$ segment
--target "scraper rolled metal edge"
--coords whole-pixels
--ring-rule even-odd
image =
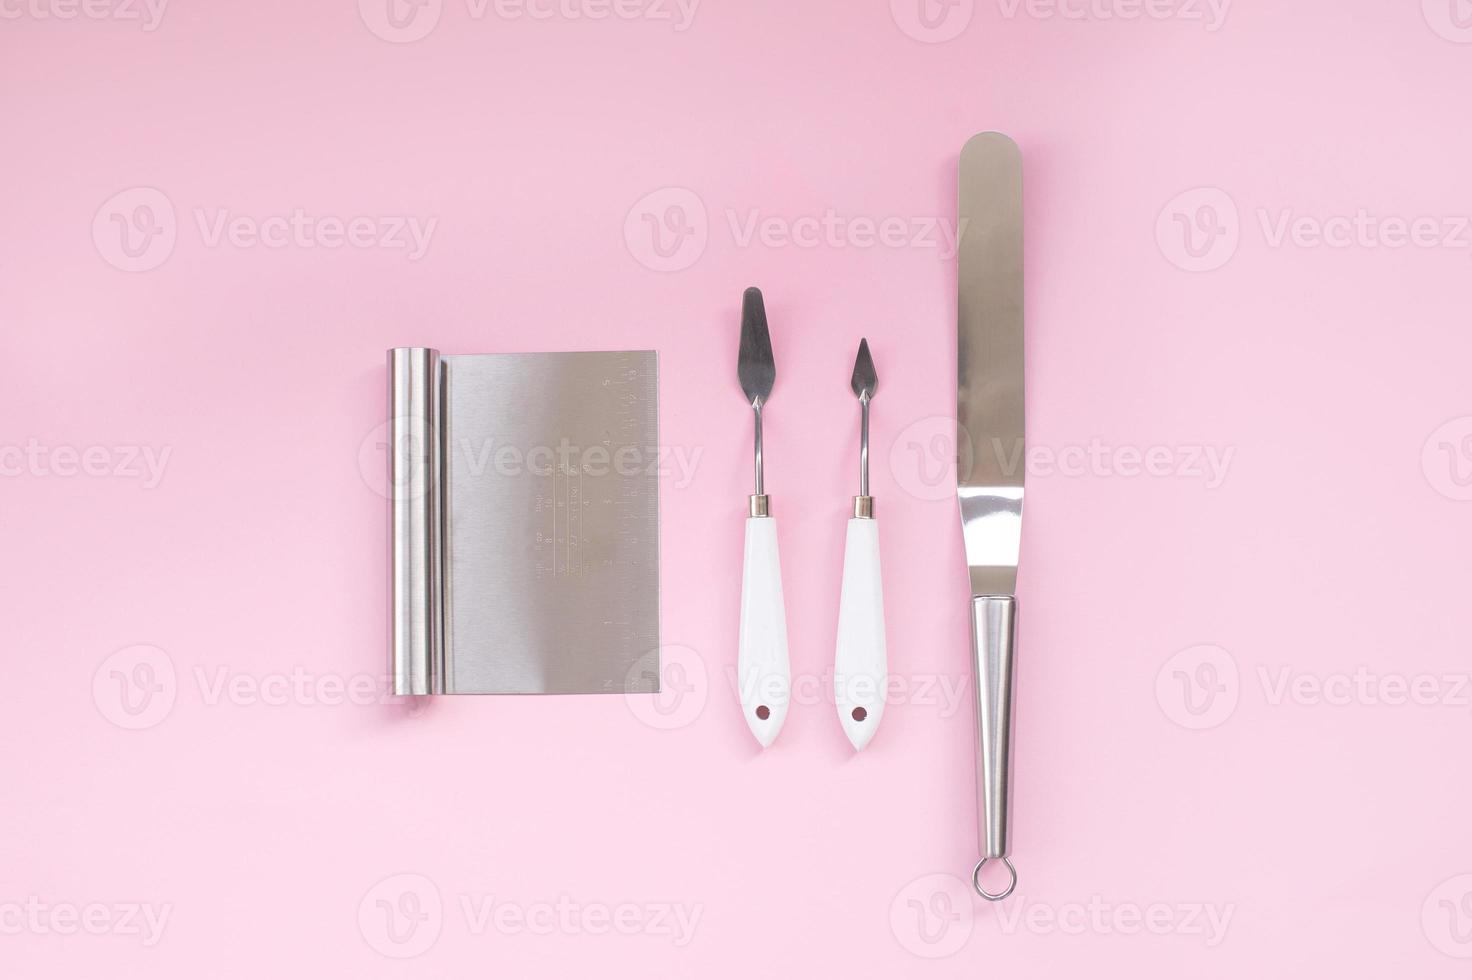
[[[1017,874],[1009,858],[1009,811],[1013,673],[1017,612],[1016,585],[1021,536],[1025,460],[1022,188],[1021,153],[1013,139],[991,131],[974,136],[964,145],[959,163],[958,356],[957,458],[958,498],[970,582],[977,748],[976,776],[980,858],[972,872],[972,884],[984,899],[1000,902],[1016,887]],[[990,892],[981,884],[982,869],[991,861],[1001,861],[1010,877],[1005,888]]]

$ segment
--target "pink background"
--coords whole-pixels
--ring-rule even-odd
[[[0,835],[0,974],[61,977],[454,976],[1039,976],[1464,976],[1472,949],[1467,586],[1472,410],[1467,106],[1472,50],[1452,0],[1247,2],[1128,20],[1132,0],[1055,8],[989,0],[928,7],[929,33],[909,0],[706,0],[684,26],[647,9],[594,21],[578,6],[545,20],[431,0],[399,43],[379,1],[170,3],[155,28],[106,16],[58,18],[69,0],[29,0],[0,19],[0,117],[6,197],[0,245],[0,510],[5,667]],[[699,465],[663,481],[663,636],[677,673],[659,713],[625,698],[447,699],[429,706],[344,703],[329,688],[383,671],[386,527],[375,429],[385,421],[383,349],[401,344],[458,352],[643,347],[661,351],[662,443]],[[792,229],[805,216],[951,222],[958,148],[983,129],[1007,131],[1023,146],[1027,191],[1029,444],[1074,460],[1093,443],[1104,461],[1030,476],[1024,557],[1014,847],[1022,885],[1002,911],[971,901],[960,882],[976,857],[969,694],[968,636],[959,531],[932,440],[953,408],[955,265],[934,242],[863,246],[861,233],[810,248],[732,233],[753,215]],[[741,721],[732,681],[750,422],[733,377],[740,290],[753,282],[766,290],[779,372],[766,431],[800,698],[774,748],[761,755]],[[828,695],[844,520],[853,489],[858,415],[846,381],[861,334],[878,361],[874,484],[883,530],[891,667],[902,688],[863,755],[849,750]],[[437,219],[428,249],[236,245],[205,233],[220,211],[255,222],[298,210],[314,218]],[[1362,211],[1379,219],[1433,218],[1436,234],[1401,248],[1393,224],[1340,247],[1314,244],[1313,228]],[[645,213],[697,232],[668,262],[654,252]],[[250,691],[294,674],[330,686],[264,703]],[[559,902],[576,910],[550,928],[515,929],[515,914]],[[158,229],[130,272],[117,219]],[[169,911],[157,941],[124,917],[129,902]],[[93,907],[101,935],[62,934],[67,916]],[[1207,449],[1231,461],[1218,481],[1191,470]],[[1130,453],[1155,448],[1157,472],[1126,476]],[[659,908],[699,913],[693,932],[676,934]],[[619,913],[634,934],[594,934],[599,916]],[[93,476],[70,472],[67,449],[92,452]],[[128,461],[169,452],[156,482]],[[489,923],[469,913],[488,899],[513,911]],[[147,703],[119,677],[161,688]]]

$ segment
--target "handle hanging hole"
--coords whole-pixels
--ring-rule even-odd
[[[996,902],[1007,898],[1015,889],[1017,882],[1017,873],[1009,858],[1003,857],[999,859],[1007,869],[1009,880],[1005,888],[999,892],[988,892],[981,883],[980,875],[983,868],[992,858],[984,857],[973,867],[972,882],[975,889],[980,896],[987,901]]]

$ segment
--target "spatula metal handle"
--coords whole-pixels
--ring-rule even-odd
[[[973,872],[973,882],[981,896],[993,901],[1007,897],[1017,880],[1008,858],[1009,850],[1010,766],[1014,658],[1016,630],[1016,599],[1012,596],[977,596],[972,599],[974,689],[976,693],[977,759],[976,787],[978,796],[979,842],[982,859]],[[979,881],[981,866],[990,860],[1003,860],[1013,878],[1004,892],[985,892]]]

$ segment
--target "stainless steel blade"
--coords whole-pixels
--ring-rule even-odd
[[[775,382],[775,366],[763,296],[758,288],[750,287],[744,292],[741,330],[738,355],[738,378],[745,396],[754,407],[758,407],[769,398]]]
[[[877,372],[866,338],[862,338],[851,377],[851,389],[854,395],[862,401],[866,401],[874,395],[877,389]]]
[[[743,294],[742,322],[738,354],[738,378],[744,394],[754,411],[754,493],[750,500],[752,516],[766,516],[768,505],[764,485],[762,410],[772,391],[775,380],[775,367],[763,296],[758,287],[749,287]]]
[[[877,390],[877,373],[866,338],[862,338],[851,378],[851,389],[861,404],[860,475],[859,495],[855,500],[855,517],[872,517],[872,499],[870,495],[869,468],[870,404]]]
[[[657,358],[653,351],[448,355],[441,359],[444,372],[444,693],[635,693],[659,690],[658,485],[653,460],[657,445]]]
[[[974,596],[1014,595],[1020,543],[1025,462],[1023,357],[1024,349],[1021,151],[1009,137],[998,133],[982,133],[970,139],[962,150],[959,169],[958,380],[957,441],[958,492],[972,591]]]

